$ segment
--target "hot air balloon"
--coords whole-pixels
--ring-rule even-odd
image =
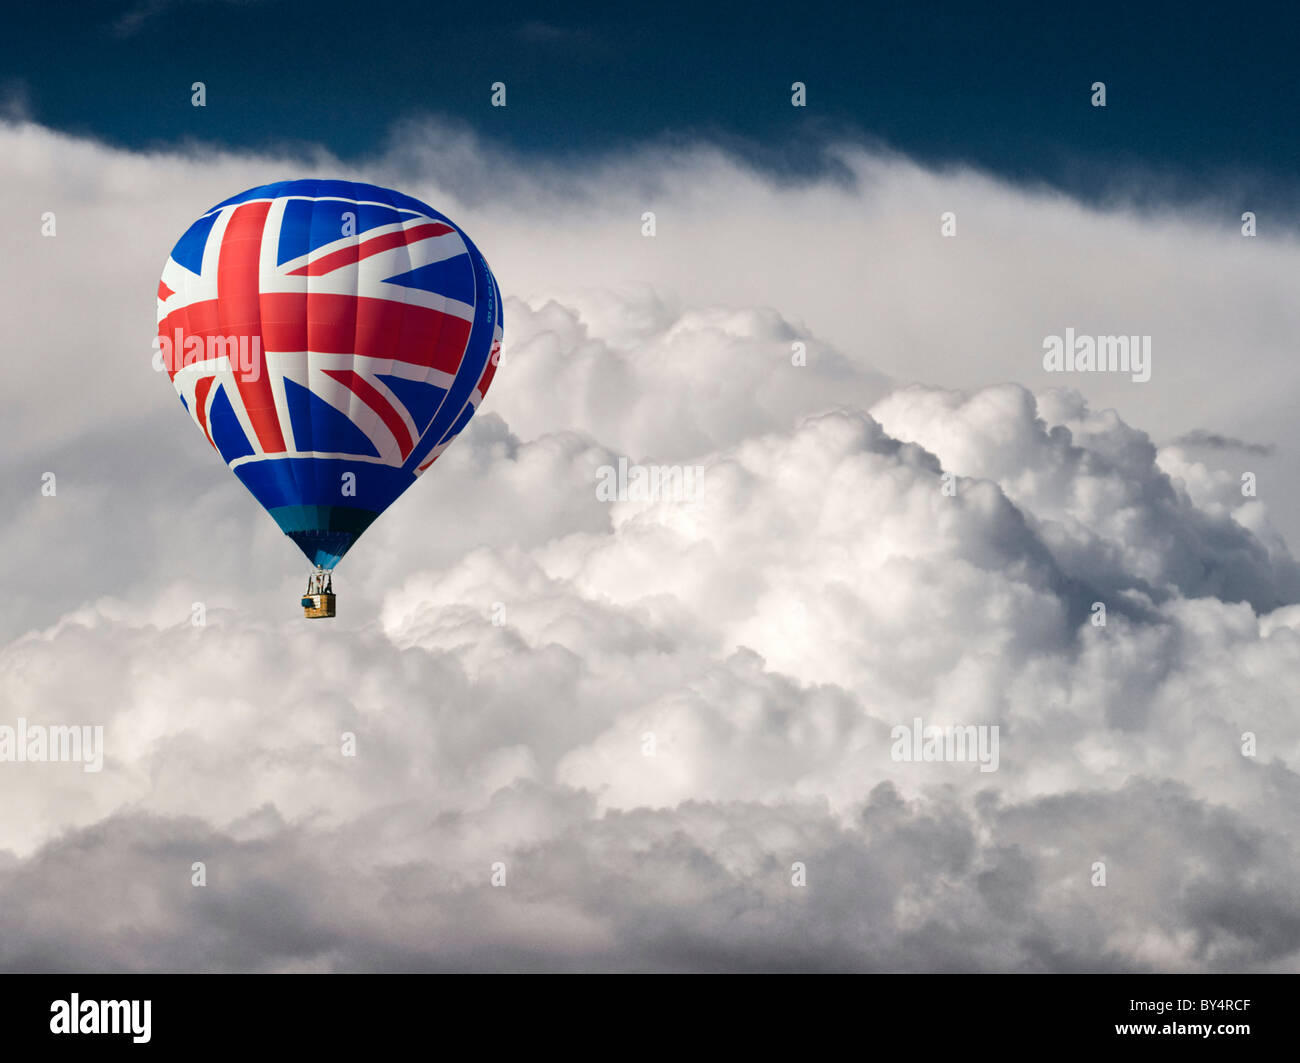
[[[293,180],[252,188],[209,209],[180,237],[165,265],[158,290],[156,363],[166,369],[186,410],[227,465],[315,567],[301,602],[307,617],[335,616],[332,570],[374,520],[426,470],[466,426],[492,383],[503,333],[500,290],[486,262],[472,242],[451,220],[414,197],[372,185],[334,180]]]

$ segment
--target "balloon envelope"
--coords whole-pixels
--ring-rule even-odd
[[[228,466],[314,564],[331,570],[370,524],[423,473],[469,422],[492,381],[502,336],[501,297],[495,278],[475,246],[449,219],[415,198],[378,186],[331,180],[297,180],[256,187],[213,207],[194,222],[176,244],[164,268],[158,292],[158,341],[161,359],[187,411]]]

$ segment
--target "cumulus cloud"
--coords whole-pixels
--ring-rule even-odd
[[[412,133],[362,176],[403,184],[460,218],[495,265],[507,298],[504,363],[483,411],[427,477],[368,533],[340,571],[341,617],[312,625],[295,616],[301,561],[189,424],[147,358],[157,265],[189,217],[238,188],[335,162],[213,154],[134,156],[24,125],[0,127],[9,232],[54,209],[59,236],[26,240],[10,290],[24,308],[17,338],[41,357],[19,361],[3,403],[5,510],[0,568],[11,607],[0,623],[0,723],[103,725],[104,771],[63,764],[0,764],[0,797],[11,810],[0,832],[0,968],[24,970],[1286,970],[1300,949],[1299,862],[1292,824],[1299,761],[1300,583],[1277,479],[1244,497],[1232,448],[1151,441],[1191,432],[1177,384],[1121,385],[1040,373],[1041,336],[1088,315],[1159,333],[1170,364],[1212,366],[1197,331],[1227,328],[1188,278],[1212,260],[1222,286],[1277,285],[1260,263],[1295,256],[1286,240],[1233,250],[1207,221],[1094,211],[963,173],[928,174],[903,160],[844,150],[855,180],[781,186],[708,149],[595,164],[570,185],[499,158],[500,181],[474,189],[481,145],[457,143],[416,182],[402,176],[434,150]],[[999,766],[894,760],[892,730],[924,724],[999,728]],[[625,461],[702,468],[698,497],[600,500],[598,470]],[[1163,279],[1133,300],[1104,263],[1140,247]],[[1265,361],[1283,348],[1262,317],[1243,341]],[[56,312],[50,277],[85,297],[77,317]],[[956,203],[960,237],[943,244],[936,215]],[[639,236],[641,210],[657,210],[661,236]],[[1152,316],[1175,299],[1194,322]],[[58,472],[57,496],[39,495],[43,470]]]
[[[1196,429],[1177,438],[1172,445],[1217,450],[1239,450],[1249,454],[1260,455],[1272,454],[1274,447],[1270,444],[1249,442],[1206,431],[1202,429]]]

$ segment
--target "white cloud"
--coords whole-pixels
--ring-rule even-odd
[[[10,604],[0,647],[0,721],[103,724],[108,752],[99,776],[70,765],[0,764],[0,802],[23,810],[0,827],[0,904],[15,930],[0,940],[0,966],[13,969],[1288,969],[1300,944],[1296,849],[1289,833],[1299,761],[1300,579],[1279,527],[1291,530],[1280,403],[1250,412],[1247,381],[1211,358],[1233,332],[1259,364],[1281,373],[1290,309],[1234,319],[1232,292],[1279,293],[1297,252],[1286,239],[1236,245],[1203,220],[1102,213],[960,172],[931,175],[901,160],[844,153],[858,184],[778,186],[708,150],[533,172],[456,138],[435,154],[418,131],[363,175],[405,186],[460,219],[490,258],[507,294],[505,358],[483,412],[425,479],[368,533],[340,571],[341,617],[328,625],[295,617],[301,561],[192,428],[149,366],[150,300],[160,259],[191,216],[243,186],[338,164],[225,156],[130,155],[25,126],[0,126],[6,231],[31,234],[5,267],[21,358],[3,402],[5,506],[0,575]],[[1161,337],[1151,385],[1047,377],[1034,369],[1046,332],[1119,321]],[[1000,770],[890,760],[891,727],[924,721],[1000,727]],[[703,466],[704,492],[696,502],[599,502],[596,470],[619,459]],[[1152,441],[1200,430],[1276,444],[1278,452]],[[1241,457],[1260,469],[1260,497],[1240,496]],[[937,236],[939,209],[959,210],[957,241]],[[657,209],[661,236],[639,237],[640,210]],[[58,237],[38,237],[43,209],[58,212]],[[39,495],[44,469],[59,471],[58,496]],[[192,861],[208,863],[208,887],[189,886]],[[1183,401],[1209,380],[1215,408]],[[342,733],[356,733],[359,756],[340,756]],[[1107,863],[1107,887],[1090,885],[1094,861]],[[807,865],[808,887],[791,886],[792,863]],[[190,625],[193,602],[207,604],[207,626]],[[793,342],[807,343],[808,365],[791,365]],[[487,884],[499,860],[509,884]]]

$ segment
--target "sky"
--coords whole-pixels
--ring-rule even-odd
[[[538,7],[505,0],[485,12],[471,5],[391,3],[360,19],[348,4],[320,2],[309,7],[270,0],[108,0],[94,7],[57,3],[10,12],[4,77],[40,122],[141,150],[190,141],[262,149],[323,145],[343,159],[361,159],[384,146],[396,121],[432,114],[533,156],[584,159],[650,142],[711,139],[790,176],[822,172],[828,137],[851,135],[884,143],[932,166],[968,163],[1027,182],[1045,182],[1093,198],[1115,192],[1117,168],[1149,170],[1150,193],[1196,197],[1225,183],[1293,207],[1300,105],[1282,78],[1300,41],[1289,5],[1089,4],[1086,13],[1034,3],[855,5],[815,2],[789,5],[563,3]],[[1079,105],[1096,79],[1106,81],[1110,100],[1104,113]],[[189,86],[197,79],[209,86],[210,104],[199,114],[189,105]],[[799,79],[809,87],[806,112],[788,107],[789,85]],[[489,86],[500,79],[509,87],[509,107],[489,109]]]
[[[1294,810],[1300,795],[1300,500],[1297,459],[1295,95],[1285,79],[1297,23],[1269,8],[1076,15],[909,6],[908,13],[605,8],[455,14],[415,5],[359,20],[340,8],[196,1],[106,5],[51,26],[51,9],[16,12],[0,70],[0,214],[7,384],[0,403],[0,724],[102,726],[103,766],[0,761],[0,969],[16,971],[1294,971],[1300,951],[1300,881]],[[301,175],[370,181],[420,197],[461,224],[490,262],[505,298],[502,364],[479,414],[428,475],[373,526],[338,570],[339,617],[307,624],[297,609],[306,563],[215,456],[150,363],[158,274],[176,238],[207,208],[248,187]],[[1044,340],[1064,333],[1150,336],[1151,375],[1046,372]],[[900,760],[896,727],[997,727],[998,763]],[[703,469],[698,498],[604,500],[597,482],[621,461]]]

